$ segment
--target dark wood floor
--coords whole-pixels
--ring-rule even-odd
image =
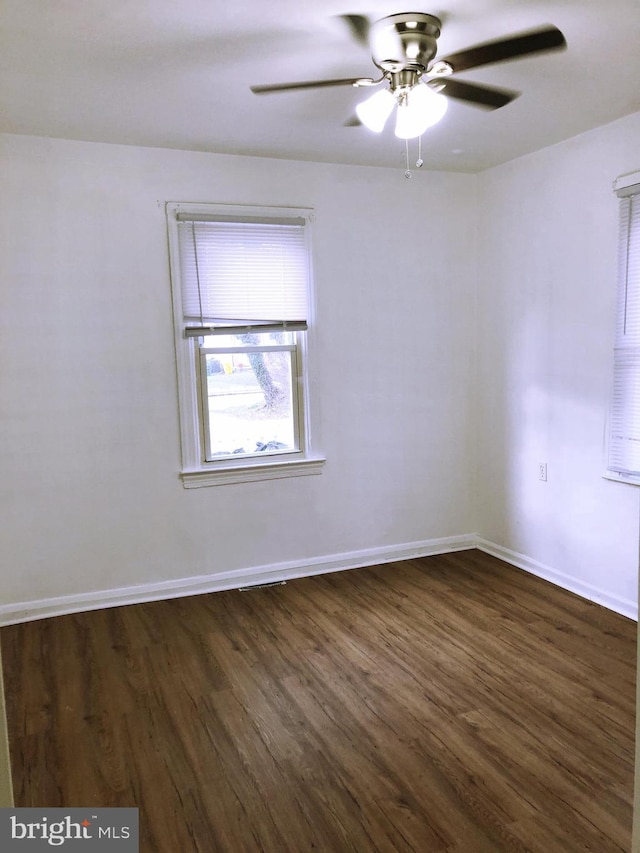
[[[270,589],[228,592],[73,615],[8,627],[1,630],[16,806],[138,806],[143,853],[289,853],[366,853],[370,851],[432,853],[499,853],[503,851],[625,853],[630,849],[634,744],[635,623],[475,551],[303,579]]]

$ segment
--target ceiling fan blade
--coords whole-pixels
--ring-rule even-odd
[[[369,43],[369,32],[371,24],[369,20],[366,16],[351,14],[338,15],[347,24],[354,40],[364,46],[368,47]]]
[[[550,25],[543,28],[517,35],[477,45],[468,49],[443,57],[438,57],[438,62],[447,62],[452,68],[454,73],[492,63],[506,61],[532,54],[562,49],[566,48],[566,41],[561,31],[554,26]]]
[[[363,80],[374,82],[371,78],[341,78],[337,79],[333,79],[266,85],[250,86],[251,91],[256,94],[264,94],[295,90],[299,90],[328,87],[334,86],[353,85]]]
[[[478,107],[492,110],[504,106],[519,96],[520,93],[512,90],[502,89],[464,82],[446,77],[433,79],[427,82],[428,86],[438,92],[454,99],[461,100]]]

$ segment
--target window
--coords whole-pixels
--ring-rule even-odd
[[[324,460],[312,451],[309,422],[308,366],[311,311],[310,236],[312,211],[299,210],[171,203],[167,205],[182,446],[182,480],[187,487],[319,473]]]
[[[614,185],[619,201],[618,259],[616,325],[613,389],[609,422],[607,476],[627,482],[640,484],[640,172],[617,179]]]

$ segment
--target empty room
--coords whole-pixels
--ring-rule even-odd
[[[0,560],[0,837],[2,850],[93,847],[161,853],[396,853],[626,853],[640,850],[640,808],[633,809],[640,515],[640,16],[634,0],[526,2],[456,0],[415,13],[381,3],[240,3],[7,2],[2,7],[0,258]],[[52,834],[62,817],[78,836]]]

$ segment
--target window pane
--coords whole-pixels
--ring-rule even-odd
[[[208,417],[209,458],[213,459],[228,456],[297,450],[294,425],[294,402],[292,384],[291,351],[256,351],[239,353],[231,351],[205,355]]]

